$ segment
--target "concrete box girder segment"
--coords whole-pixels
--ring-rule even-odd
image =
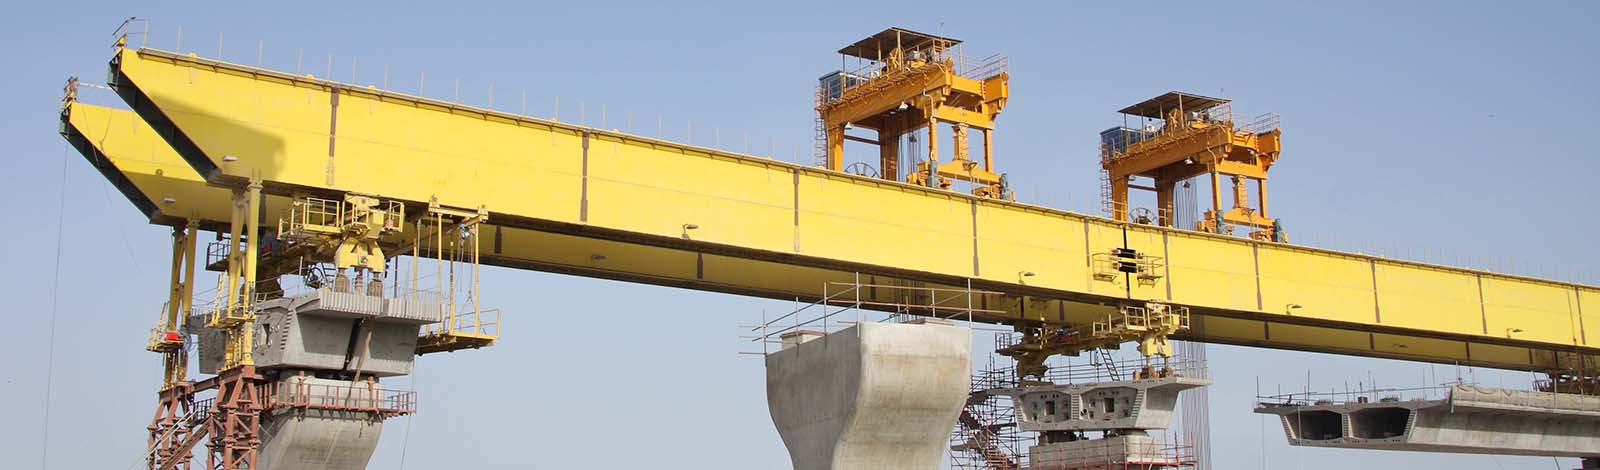
[[[177,155],[217,183],[261,172],[269,194],[284,195],[296,190],[369,193],[421,205],[436,195],[447,205],[490,208],[498,249],[486,248],[485,263],[778,298],[817,298],[822,281],[847,280],[854,271],[872,277],[979,288],[1010,293],[989,303],[1016,313],[979,320],[1084,323],[1097,305],[1155,298],[1193,308],[1196,328],[1182,339],[1528,370],[1564,367],[1558,354],[1600,352],[1600,288],[1130,224],[1024,204],[992,200],[751,157],[156,51],[120,50],[113,73],[125,99],[164,136]],[[1166,276],[1149,285],[1097,280],[1089,262],[1093,254],[1122,246],[1167,256]],[[926,256],[929,246],[945,247],[950,256]],[[936,214],[915,220],[893,215],[905,213]]]
[[[1129,429],[1155,430],[1167,428],[1170,424],[1180,391],[1210,385],[1208,379],[1181,377],[1167,377],[1151,379],[1110,381],[1080,384],[1037,385],[993,391],[997,393],[1010,396],[1017,407],[1018,430],[1032,432],[1069,431],[1099,431]]]
[[[264,370],[289,369],[340,370],[381,377],[410,374],[417,350],[419,327],[442,321],[445,305],[436,299],[420,300],[380,297],[320,289],[312,292],[258,303],[262,341],[256,345],[257,368]]]
[[[1258,403],[1255,413],[1279,415],[1290,445],[1320,447],[1588,458],[1600,457],[1600,397],[1467,386],[1451,387],[1447,398],[1422,400],[1386,400],[1350,403]]]

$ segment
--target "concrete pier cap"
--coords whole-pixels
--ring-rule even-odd
[[[808,332],[784,338],[784,349],[766,356],[767,394],[770,414],[788,450],[795,470],[925,470],[939,467],[948,444],[949,435],[967,399],[971,384],[971,330],[941,322],[865,323],[825,335]]]

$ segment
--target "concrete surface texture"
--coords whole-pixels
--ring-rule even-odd
[[[280,409],[263,414],[262,439],[258,465],[261,470],[358,470],[365,469],[377,446],[383,423],[367,413],[311,409],[307,410]],[[314,394],[331,395],[352,385],[347,381],[306,377],[293,377],[282,380],[287,383],[303,383],[313,385],[306,388]],[[343,397],[319,396],[311,399],[337,401]]]
[[[1164,429],[1170,426],[1180,391],[1209,385],[1210,381],[1205,378],[1173,377],[1071,384],[1042,385],[996,390],[996,394],[1009,395],[1016,404],[1019,430],[1033,432],[1060,431],[1092,431],[1130,429]]]
[[[790,454],[794,470],[927,470],[939,467],[954,425],[971,389],[971,329],[937,324],[866,323],[799,343],[766,356],[768,410]]]
[[[1176,465],[1180,461],[1173,453],[1168,451],[1160,437],[1142,434],[1132,434],[1102,438],[1036,445],[1029,448],[1028,468],[1036,469],[1083,468],[1101,468],[1114,465],[1128,465],[1132,468],[1143,465]]]
[[[1357,403],[1257,404],[1256,413],[1279,415],[1290,445],[1305,446],[1561,457],[1600,457],[1600,397],[1468,386],[1452,387],[1446,399],[1414,400],[1383,399]]]
[[[259,302],[254,355],[257,367],[266,370],[285,368],[344,371],[360,370],[362,374],[386,377],[410,373],[420,326],[441,321],[444,306],[435,299],[391,299],[323,289],[313,292]],[[199,337],[200,371],[213,374],[221,363],[224,336],[217,331],[203,328],[191,328]],[[206,319],[203,315],[191,317],[190,325],[203,325]]]

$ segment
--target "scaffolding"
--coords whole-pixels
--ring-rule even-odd
[[[1050,368],[1043,382],[1019,379],[1013,366],[998,364],[991,355],[988,365],[974,374],[971,393],[951,434],[949,460],[950,468],[956,470],[1082,470],[1195,468],[1199,463],[1194,446],[1186,444],[1199,436],[1166,435],[1152,441],[1089,443],[1082,447],[1076,447],[1071,455],[1051,457],[1048,452],[1039,452],[1033,447],[1051,444],[1042,433],[1019,431],[1015,404],[1010,396],[995,391],[1042,383],[1067,384],[1126,380],[1126,375],[1105,372],[1109,370],[1135,370],[1145,366],[1142,359],[1123,360],[1103,359],[1093,355],[1089,362]],[[1164,377],[1210,378],[1203,359],[1178,358],[1168,362],[1167,370],[1143,378]],[[997,334],[994,341],[997,349],[1014,344],[1014,334]],[[1115,436],[1102,433],[1102,438]]]
[[[1018,430],[1014,403],[1009,395],[991,393],[992,390],[1015,387],[1018,383],[1014,372],[1009,368],[998,367],[991,355],[988,366],[973,375],[971,393],[951,434],[950,449],[950,468],[954,470],[1019,470],[1024,460],[1024,434]]]

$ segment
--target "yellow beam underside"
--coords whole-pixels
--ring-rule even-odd
[[[1195,308],[1198,338],[1219,342],[1514,368],[1548,367],[1551,351],[1597,353],[1600,291],[1591,287],[1117,222],[1058,210],[980,198],[695,147],[155,51],[123,50],[117,65],[122,88],[136,89],[149,100],[141,111],[146,122],[157,112],[193,143],[199,154],[179,154],[199,169],[216,168],[210,182],[228,184],[259,170],[273,195],[299,189],[357,192],[421,204],[435,196],[447,206],[487,206],[501,231],[502,265],[773,297],[815,296],[823,279],[846,280],[853,271],[936,284],[961,285],[970,278],[977,287],[1031,297],[1028,309],[1008,305],[1021,317],[1057,321],[1081,314],[1082,306],[1131,299],[1161,299]],[[1094,280],[1090,255],[1122,246],[1168,259],[1166,277],[1149,286]]]

